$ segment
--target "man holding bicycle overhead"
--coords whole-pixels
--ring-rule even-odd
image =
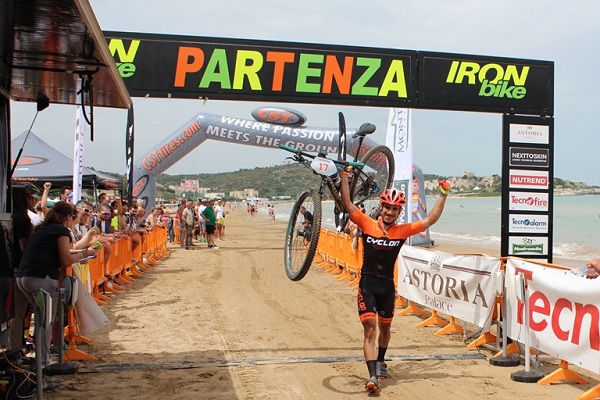
[[[438,221],[442,213],[447,195],[450,191],[450,183],[440,180],[439,187],[441,195],[427,216],[416,222],[398,225],[396,221],[406,203],[405,195],[396,189],[386,189],[380,196],[380,215],[377,221],[365,214],[351,202],[348,179],[348,172],[341,172],[341,198],[343,206],[353,222],[362,230],[364,253],[358,292],[358,312],[364,331],[363,350],[370,377],[364,389],[371,393],[376,393],[380,391],[378,378],[387,378],[387,367],[384,361],[391,334],[391,325],[395,311],[396,290],[394,282],[395,263],[401,248],[407,238],[425,230]],[[377,324],[379,325],[378,346],[376,351]]]

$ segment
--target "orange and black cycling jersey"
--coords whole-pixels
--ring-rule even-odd
[[[377,276],[393,280],[394,276],[394,266],[400,250],[406,239],[411,236],[424,230],[423,225],[421,220],[410,224],[394,225],[390,227],[385,235],[379,222],[374,220],[359,210],[357,210],[351,216],[352,221],[358,225],[363,233],[362,237],[364,250],[363,255],[363,264],[361,270],[361,276]]]

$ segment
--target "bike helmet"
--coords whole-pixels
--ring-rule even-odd
[[[404,193],[394,188],[386,189],[380,196],[380,200],[382,204],[387,204],[393,206],[401,206],[401,207],[405,206],[406,202],[405,198]]]

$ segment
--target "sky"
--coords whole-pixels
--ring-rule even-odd
[[[600,11],[600,2],[595,0],[577,0],[567,3],[555,0],[470,0],[436,1],[374,0],[369,2],[352,0],[276,0],[171,0],[167,2],[154,0],[89,0],[102,30],[316,43],[507,57],[551,61],[555,63],[554,177],[600,186],[600,130],[596,121],[600,107],[600,97],[596,92],[600,86],[600,25],[596,22]],[[413,110],[413,160],[426,173],[453,177],[470,171],[478,176],[501,175],[502,129],[502,114],[449,111]],[[135,158],[139,158],[199,112],[252,119],[250,112],[258,107],[278,104],[207,100],[206,104],[198,100],[133,98],[135,111]],[[167,175],[226,172],[281,163],[287,155],[284,151],[217,142],[209,139],[167,170]],[[126,110],[94,108],[95,140],[86,144],[84,165],[103,171],[125,173],[125,134]],[[337,127],[337,112],[344,112],[349,129],[369,121],[379,127],[372,137],[376,142],[384,143],[389,108],[294,104],[284,104],[305,114],[308,126]],[[64,154],[73,157],[73,142],[64,138],[74,136],[76,106],[52,105],[38,115],[32,131]],[[12,126],[13,138],[30,128],[35,112],[35,104],[12,102]]]

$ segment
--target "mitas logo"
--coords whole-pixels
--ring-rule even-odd
[[[258,108],[252,111],[251,114],[257,121],[281,125],[298,126],[303,125],[307,120],[305,115],[293,109],[267,107],[265,108]]]
[[[22,156],[24,157],[19,158],[18,166],[29,166],[33,165],[42,164],[48,162],[49,160],[45,158],[41,157]],[[14,164],[15,160],[11,160],[11,164]]]

